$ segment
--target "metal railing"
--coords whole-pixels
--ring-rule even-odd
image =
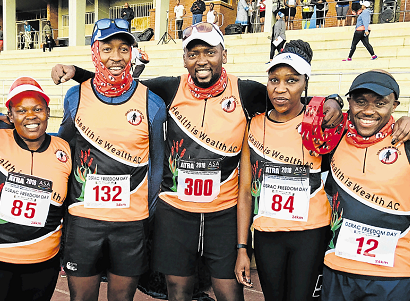
[[[169,27],[168,29],[171,36],[174,36],[174,39],[178,39],[178,32],[176,24],[176,18],[172,18],[169,22]],[[192,14],[188,15],[186,15],[182,18],[183,22],[182,31],[186,28],[192,25]],[[221,27],[222,27],[224,23],[224,16],[221,12],[217,12],[218,22],[215,24]],[[204,14],[201,21],[205,22],[206,20],[206,14]]]
[[[42,43],[46,42],[45,41],[45,32],[34,31],[26,32],[22,31],[20,32],[19,32],[16,38],[16,49],[18,50],[29,49],[41,49]],[[52,37],[55,41],[58,34],[59,30],[57,29],[53,29],[52,32]],[[29,37],[29,39],[26,38]]]
[[[142,3],[132,4],[128,5],[133,9],[134,13],[134,18],[131,22],[131,31],[136,31],[140,32],[144,30],[149,27],[149,20],[150,10],[154,8],[154,4],[153,1],[149,1]],[[109,12],[110,19],[121,18],[121,11],[123,8],[123,6],[113,6],[115,7],[110,7]]]
[[[404,2],[404,9],[400,11],[400,7],[397,2],[393,0],[390,2],[395,2],[396,7],[393,11],[394,17],[394,22],[406,22],[406,13],[410,12],[407,8],[407,1]],[[251,31],[252,33],[256,32],[260,32],[261,26],[259,15],[259,9],[256,9],[250,20],[252,30]],[[327,16],[329,10],[326,10],[325,13],[323,27],[326,27],[326,24],[330,24],[327,22],[333,19],[336,20],[338,15],[331,16]],[[382,11],[384,0],[381,4],[381,13],[373,13],[373,2],[370,1],[372,5],[371,5],[370,9],[371,13],[371,20],[373,20],[373,15],[382,15],[383,11]],[[288,29],[291,22],[296,23],[300,23],[305,19],[294,18],[293,21],[288,19],[287,24]],[[358,15],[348,14],[345,18],[356,18]],[[300,4],[296,6],[297,12],[302,9],[302,5]],[[347,0],[349,3],[349,11],[351,11],[351,3],[355,0]],[[337,3],[337,1],[327,1],[328,4],[333,3]],[[283,12],[286,7],[283,7],[279,10]],[[299,28],[298,26],[294,29]],[[389,21],[385,23],[390,23]],[[350,24],[345,25],[351,25]]]

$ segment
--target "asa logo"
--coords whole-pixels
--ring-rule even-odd
[[[397,161],[399,154],[400,156],[400,152],[397,148],[393,147],[384,147],[376,154],[378,155],[380,161],[385,164],[392,164]]]
[[[231,97],[226,97],[222,99],[221,103],[221,107],[225,112],[229,113],[233,112],[236,108],[237,104],[237,101],[235,97],[233,96],[229,96]]]
[[[68,161],[68,156],[64,151],[59,149],[59,150],[56,151],[55,154],[57,158],[60,162],[65,163]]]
[[[132,109],[133,110],[129,110],[126,114],[127,121],[132,125],[136,126],[140,124],[144,118],[143,114],[138,110]]]

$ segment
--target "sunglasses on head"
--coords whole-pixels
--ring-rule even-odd
[[[213,24],[204,22],[203,23],[199,23],[188,27],[183,31],[183,40],[185,40],[192,35],[194,27],[199,33],[207,33],[212,32],[213,28],[221,37],[223,41],[223,36],[219,30]]]
[[[120,19],[112,19],[104,18],[106,19],[101,19],[96,22],[94,26],[93,32],[95,32],[95,28],[102,30],[110,28],[111,24],[114,23],[116,27],[120,29],[124,29],[128,30],[128,23],[126,20]]]

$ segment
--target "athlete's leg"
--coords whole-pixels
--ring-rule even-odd
[[[286,272],[287,252],[284,238],[287,233],[281,232],[262,232],[255,230],[254,237],[254,251],[259,278],[264,296],[266,300],[271,300],[280,301],[285,300],[286,284]]]
[[[219,279],[212,277],[212,286],[216,297],[218,301],[243,301],[244,299],[243,293],[243,289],[242,285],[239,284],[236,279]]]
[[[89,277],[80,277],[72,276],[68,275],[68,284],[70,292],[70,301],[97,301],[98,299],[100,283],[100,279],[101,275],[97,275]]]
[[[134,297],[137,288],[139,277],[132,277],[120,276],[107,272],[108,284],[107,297],[109,301],[132,301]]]
[[[329,227],[327,226],[321,228],[295,232],[294,243],[289,259],[288,268],[288,281],[289,285],[288,294],[289,298],[287,300],[291,301],[306,300],[320,300],[321,288],[322,284],[323,264],[324,256],[329,235]]]
[[[170,275],[166,275],[165,278],[166,278],[168,294],[168,301],[191,301],[193,293],[195,281],[195,275],[186,277]]]

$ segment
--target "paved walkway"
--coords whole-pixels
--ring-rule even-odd
[[[252,270],[251,275],[253,283],[253,288],[245,288],[245,301],[262,301],[264,300],[262,292],[260,287],[258,275],[256,270]],[[67,278],[59,277],[57,285],[53,296],[51,301],[70,301],[67,281]],[[153,301],[158,299],[153,298],[144,294],[138,290],[137,291],[133,300],[136,301],[142,301],[149,300]],[[99,301],[107,301],[106,295],[107,289],[107,283],[101,283]],[[210,296],[216,300],[212,290],[208,292]]]

